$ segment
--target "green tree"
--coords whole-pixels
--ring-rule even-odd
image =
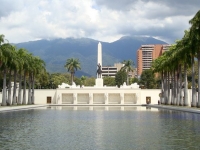
[[[6,56],[10,59],[9,60],[7,64],[7,67],[8,71],[7,69],[8,79],[8,83],[7,81],[8,88],[8,92],[7,97],[8,95],[7,100],[7,105],[11,105],[12,104],[11,101],[11,83],[12,73],[14,69],[14,68],[17,64],[15,63],[17,63],[16,58],[16,51],[14,47],[10,47],[9,52],[10,52],[10,56]],[[15,97],[14,95],[16,95],[14,91],[13,93],[13,96]],[[16,88],[16,83],[15,86]],[[15,103],[14,100],[13,102]],[[15,79],[16,81],[16,78]]]
[[[25,61],[25,59],[24,59],[28,52],[26,52],[28,51],[22,48],[17,51],[18,58],[20,62],[18,67],[19,81],[18,95],[18,99],[17,103],[18,105],[22,104],[22,98],[20,97],[22,97],[21,93],[22,89],[22,75],[24,67],[23,69]]]
[[[68,70],[68,72],[72,73],[71,74],[71,84],[73,84],[75,71],[79,70],[77,69],[81,69],[81,68],[80,64],[79,59],[71,58],[69,60],[68,58],[64,67]]]
[[[200,9],[195,15],[195,16],[188,22],[192,25],[190,29],[190,37],[192,48],[192,49],[195,53],[197,57],[198,61],[198,87],[200,87]],[[198,102],[197,107],[200,107],[200,88],[198,88]],[[196,102],[195,100],[192,102],[192,106],[196,106]]]
[[[116,85],[115,82],[115,78],[107,76],[108,77],[103,77],[103,81],[104,85],[109,86],[115,86]]]
[[[131,85],[133,83],[139,83],[139,79],[134,77],[135,78],[131,78],[130,81]]]
[[[81,85],[81,79],[75,76],[74,79],[75,84],[77,85]]]
[[[122,86],[125,81],[126,83],[127,78],[127,74],[125,70],[123,69],[119,71],[116,73],[115,80],[115,82],[118,87],[120,87],[121,84]]]
[[[86,77],[85,76],[81,76],[80,81],[81,79],[81,86],[84,85],[85,85]]]
[[[6,81],[7,71],[9,67],[8,64],[10,60],[11,62],[12,58],[12,52],[13,46],[8,43],[3,43],[5,44],[0,45],[0,58],[1,66],[0,64],[1,68],[0,68],[3,72],[3,85],[2,100],[2,106],[6,106],[7,105],[6,100],[7,97],[6,94],[7,96],[6,92],[7,88],[6,90]],[[2,44],[3,39],[1,42]]]
[[[144,70],[141,75],[140,80],[140,84],[141,84],[145,87],[143,88],[152,89],[158,88],[157,87],[154,74],[152,70],[150,69],[146,70]]]
[[[132,60],[125,60],[122,62],[124,65],[121,69],[125,71],[126,71],[127,75],[127,85],[129,85],[129,72],[133,72],[134,71],[133,66],[134,64]]]
[[[34,56],[31,54],[29,54],[28,65],[29,63],[28,68],[28,103],[26,104],[30,104],[28,105],[32,104],[31,99],[31,90],[32,80],[31,82],[32,78],[32,73],[34,69],[34,65],[33,67],[34,63]]]
[[[95,84],[95,78],[93,77],[89,77],[91,78],[86,78],[85,85],[86,86],[94,86]]]
[[[64,74],[58,73],[55,73],[51,74],[51,80],[50,78],[51,82],[52,88],[57,88],[59,84],[60,85],[63,83],[69,84],[69,82],[65,76]]]
[[[35,86],[36,89],[42,89],[40,88],[48,89],[52,89],[53,87],[52,86],[52,82],[50,82],[51,80],[49,79],[51,79],[50,75],[47,71],[43,71],[45,72],[42,72],[36,75]]]
[[[28,75],[29,71],[31,67],[30,58],[31,60],[32,56],[30,53],[25,53],[27,54],[23,55],[23,62],[24,60],[23,69],[23,97],[22,104],[25,105],[26,103],[26,85],[27,83],[26,78]]]
[[[18,55],[15,47],[13,47],[13,51],[12,56],[13,60],[11,66],[10,66],[14,73],[14,80],[13,95],[12,102],[13,106],[15,104],[17,104],[16,99],[17,95],[16,94],[16,90],[17,86],[16,88],[17,78],[17,74],[19,69],[20,63],[23,63],[20,61],[20,57]]]
[[[45,73],[46,71],[45,66],[45,62],[41,59],[38,57],[34,56],[33,59],[33,63],[31,75],[31,86],[32,90],[31,97],[31,103],[34,104],[35,98],[34,94],[35,95],[34,89],[35,87],[35,76],[39,74],[42,76],[44,72]]]

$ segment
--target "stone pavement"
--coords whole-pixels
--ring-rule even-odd
[[[48,106],[46,105],[19,105],[17,106],[0,106],[0,112],[10,111],[19,110],[31,109],[34,108]]]
[[[200,113],[200,108],[194,107],[182,106],[168,105],[156,105],[150,104],[145,106],[149,106],[155,108],[159,108],[171,110],[181,111],[193,113]]]

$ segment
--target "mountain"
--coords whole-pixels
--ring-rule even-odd
[[[23,48],[27,49],[31,53],[32,53],[36,56],[38,56],[45,61],[47,71],[51,73],[56,72],[68,72],[64,67],[66,60],[73,57],[78,58],[81,64],[81,71],[76,71],[76,76],[83,76],[81,75],[90,76],[95,76],[96,72],[97,60],[97,46],[99,41],[93,39],[85,38],[81,38],[77,39],[73,38],[65,38],[67,39],[44,40],[33,41],[14,44],[19,48]],[[102,66],[112,66],[116,63],[129,59],[133,60],[136,65],[137,59],[137,51],[141,45],[148,44],[166,44],[165,42],[156,39],[152,37],[128,36],[124,36],[118,40],[110,43],[106,42],[101,42],[102,46],[102,62],[103,62]]]

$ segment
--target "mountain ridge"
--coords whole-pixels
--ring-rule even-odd
[[[70,38],[60,39],[62,38],[57,39],[47,40],[43,39],[35,41],[24,42],[20,43],[16,43],[17,48],[23,48],[27,49],[31,53],[32,53],[36,56],[38,56],[45,61],[47,71],[51,73],[56,72],[60,72],[62,73],[68,71],[64,67],[65,62],[69,58],[78,58],[81,64],[81,71],[76,71],[76,75],[80,77],[81,75],[92,76],[96,76],[97,54],[97,46],[100,41],[102,45],[102,62],[103,62],[102,66],[112,66],[116,63],[126,60],[131,59],[136,65],[136,53],[140,46],[146,44],[167,44],[166,42],[156,39],[152,37],[148,37],[124,36],[117,40],[110,43],[92,39],[88,38]]]

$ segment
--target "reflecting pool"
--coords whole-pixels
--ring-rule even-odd
[[[164,149],[168,150],[177,149],[200,149],[200,115],[192,113],[159,109],[142,107],[87,107],[71,107],[63,106],[61,107],[46,107],[20,111],[4,112],[0,112],[0,149],[17,149],[22,150],[35,149],[42,150],[51,149],[56,150],[60,149],[79,150],[136,150],[134,149],[143,150],[150,149],[154,150],[158,149],[159,150]]]

